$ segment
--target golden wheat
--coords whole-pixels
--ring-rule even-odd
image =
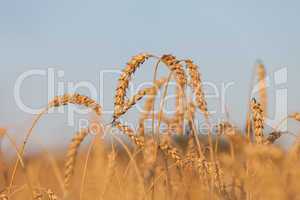
[[[132,142],[138,146],[138,147],[143,148],[144,148],[144,138],[140,136],[135,135],[134,131],[129,127],[125,125],[124,125],[117,121],[114,125],[122,132],[130,138]]]
[[[176,80],[176,81],[182,89],[186,85],[187,81],[185,72],[179,60],[177,60],[175,56],[169,54],[167,55],[163,55],[161,58],[162,62],[166,64],[172,73],[173,72],[174,72]]]
[[[168,141],[164,140],[166,141],[164,141],[160,144],[159,145],[160,149],[170,158],[179,166],[183,166],[184,164],[182,157],[180,153],[177,148],[171,146],[168,142]]]
[[[131,77],[140,66],[142,64],[148,59],[153,56],[144,52],[133,57],[132,58],[127,64],[119,78],[117,87],[115,91],[115,101],[114,106],[115,104],[114,111],[114,117],[117,118],[118,114],[122,112],[125,101],[126,92],[128,88]]]
[[[38,117],[27,134],[19,156],[18,162],[22,162],[22,171],[17,171],[16,164],[12,172],[11,183],[9,187],[0,179],[0,200],[17,199],[28,199],[31,194],[31,199],[42,200],[56,200],[60,198],[52,191],[62,191],[63,199],[159,199],[257,199],[300,199],[299,187],[300,143],[298,138],[293,146],[286,151],[276,145],[271,145],[285,133],[276,129],[284,122],[290,118],[300,122],[300,113],[292,113],[282,120],[273,131],[264,138],[264,124],[267,110],[266,77],[264,66],[259,66],[257,72],[260,86],[259,102],[254,99],[250,102],[250,107],[248,126],[252,121],[255,145],[248,142],[242,132],[229,121],[222,122],[217,126],[214,155],[210,159],[206,157],[212,148],[211,133],[207,136],[200,136],[195,126],[196,118],[196,109],[200,110],[209,124],[207,105],[203,89],[203,85],[198,67],[192,60],[177,60],[173,55],[164,55],[158,60],[168,66],[171,72],[169,78],[157,80],[152,86],[141,90],[127,100],[126,92],[131,79],[137,68],[149,58],[154,56],[147,54],[140,54],[131,59],[121,74],[115,96],[115,104],[113,122],[109,124],[109,128],[116,128],[128,137],[134,145],[128,145],[119,138],[113,135],[123,148],[113,144],[111,149],[106,150],[107,140],[99,137],[101,150],[90,154],[93,144],[89,147],[83,173],[83,179],[74,175],[76,160],[84,160],[78,154],[80,146],[87,136],[90,129],[82,129],[74,136],[66,154],[64,165],[64,188],[60,188],[56,177],[48,175],[53,171],[43,172],[44,166],[49,168],[45,162],[43,156],[30,156],[23,159],[32,170],[31,176],[27,176],[22,159],[25,146],[34,127],[40,118],[44,114],[51,108],[73,104],[86,107],[95,112],[97,116],[101,115],[101,107],[94,99],[78,94],[67,94],[55,97]],[[177,86],[176,91],[176,114],[170,118],[162,111],[158,114],[154,113],[155,99],[161,86],[168,82],[174,73]],[[128,126],[121,123],[118,119],[136,105],[143,97],[147,98],[143,111],[139,119],[139,128],[137,132]],[[157,131],[150,132],[149,136],[144,133],[144,121],[151,117],[154,123],[156,119],[168,125],[167,130],[162,131],[159,125]],[[187,78],[180,62],[184,61],[189,77],[189,84],[194,93],[195,103],[187,98],[185,89]],[[184,136],[179,134],[175,135],[173,133],[181,133],[185,118],[189,124]],[[77,190],[70,190],[72,184],[76,185],[81,182],[80,194]],[[39,168],[30,164],[34,159],[39,163]],[[3,173],[10,173],[10,168],[4,168]],[[57,160],[59,167],[62,159],[58,155]],[[16,173],[19,179],[12,184]],[[0,138],[6,133],[0,129]],[[107,171],[103,167],[107,160]],[[41,185],[54,190],[40,188]],[[0,160],[6,161],[1,154]],[[93,162],[88,164],[88,159]],[[144,172],[142,176],[140,169]]]
[[[78,155],[78,150],[81,144],[85,138],[88,134],[89,130],[85,129],[81,129],[78,133],[77,132],[73,138],[72,137],[72,141],[69,145],[66,157],[65,163],[64,182],[64,188],[66,193],[68,192],[71,182],[72,177],[74,173],[74,168],[76,163],[77,153]]]
[[[253,119],[254,131],[255,136],[255,140],[257,144],[262,144],[264,139],[264,132],[263,134],[264,128],[264,116],[263,111],[261,107],[261,104],[259,103],[253,98],[251,104],[252,115]]]
[[[205,99],[205,96],[203,91],[202,84],[201,76],[198,70],[198,66],[195,64],[194,64],[192,60],[185,60],[189,74],[191,78],[190,83],[194,93],[195,94],[196,104],[200,110],[201,112],[202,110],[203,114],[207,116],[208,114],[207,103]]]
[[[48,105],[36,118],[32,124],[29,130],[25,136],[22,147],[21,146],[20,156],[22,157],[24,153],[25,149],[26,146],[30,136],[31,135],[34,128],[43,115],[51,108],[53,107],[57,107],[64,106],[69,104],[73,104],[81,106],[85,106],[91,109],[99,116],[101,115],[102,108],[101,107],[96,101],[86,96],[78,94],[79,93],[69,94],[68,93],[61,96],[57,96],[52,100],[48,103]],[[13,183],[20,160],[18,159],[15,164],[12,174],[12,177],[10,183],[10,187],[12,187]]]
[[[85,106],[93,110],[97,115],[101,115],[101,106],[94,100],[86,96],[76,93],[74,94],[65,94],[61,96],[57,96],[49,103],[49,107],[57,107],[64,106],[69,104],[73,104],[78,105]]]
[[[180,62],[175,56],[168,54],[169,55],[164,55],[161,57],[161,61],[166,64],[170,71],[174,73],[176,82],[176,102],[175,106],[176,110],[175,114],[174,121],[176,124],[176,129],[177,134],[183,134],[184,116],[185,111],[184,102],[184,92],[187,81],[186,75],[184,70],[183,67]]]

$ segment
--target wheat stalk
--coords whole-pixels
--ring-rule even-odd
[[[251,102],[251,106],[252,114],[254,129],[255,136],[255,140],[257,144],[262,144],[264,139],[264,133],[263,135],[264,125],[264,116],[262,108],[260,103],[259,103],[253,98]]]

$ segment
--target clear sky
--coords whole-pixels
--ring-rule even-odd
[[[288,73],[288,83],[277,87],[288,88],[288,111],[300,111],[300,96],[298,91],[300,68],[300,25],[300,2],[295,0],[235,1],[231,0],[223,1],[207,1],[197,0],[193,1],[161,0],[143,1],[139,0],[121,1],[112,0],[108,1],[92,0],[79,1],[75,0],[50,0],[46,1],[30,0],[25,1],[9,0],[0,0],[0,69],[1,83],[0,126],[7,127],[14,136],[23,135],[33,117],[21,111],[16,105],[13,91],[16,80],[22,73],[32,69],[46,69],[50,67],[64,71],[64,78],[55,81],[90,81],[98,85],[99,79],[99,73],[104,70],[119,70],[132,55],[145,51],[159,55],[165,53],[172,53],[181,58],[191,57],[199,64],[204,80],[217,84],[234,82],[234,86],[227,92],[227,101],[231,118],[239,124],[243,124],[254,62],[258,59],[263,60],[272,79],[275,72],[283,67],[287,67]],[[47,85],[45,80],[39,76],[24,83],[21,96],[26,103],[38,107],[46,104],[47,96]],[[61,138],[61,133],[65,131],[62,121],[54,121],[49,131],[47,119],[36,129],[50,136],[49,132],[55,132],[51,137],[55,141]],[[107,107],[112,107],[113,90],[117,80],[107,79],[104,88]],[[149,80],[149,73],[153,70],[149,68],[139,72],[140,80]],[[271,84],[270,93],[276,91],[276,87]]]

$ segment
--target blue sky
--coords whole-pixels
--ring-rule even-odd
[[[82,1],[52,0],[46,1],[30,0],[26,1],[8,0],[0,0],[0,64],[1,84],[0,125],[10,128],[15,135],[20,134],[26,129],[33,116],[23,113],[15,104],[13,90],[15,82],[19,75],[30,69],[46,69],[50,67],[65,72],[64,81],[80,81],[84,80],[97,83],[99,78],[97,74],[102,70],[113,69],[120,69],[132,55],[145,51],[159,55],[165,53],[172,53],[182,58],[191,57],[199,64],[204,80],[220,84],[224,82],[234,82],[235,84],[228,95],[228,104],[232,119],[241,125],[246,108],[253,66],[257,59],[263,60],[271,76],[277,70],[287,66],[288,72],[288,83],[282,87],[288,88],[289,98],[289,111],[300,110],[300,97],[298,90],[300,66],[299,55],[300,50],[299,1],[268,0],[262,1],[255,0],[251,1],[206,1],[198,0],[192,1],[160,0],[144,1],[133,0],[127,1],[94,1],[90,0]],[[27,103],[31,103],[37,107],[46,104],[46,85],[44,80],[38,78],[24,83],[22,96]],[[117,81],[110,79],[105,87],[108,100],[112,104],[112,93]],[[148,79],[151,69],[139,72],[140,80]],[[57,133],[61,130],[61,125],[57,127]],[[56,139],[61,138],[56,133]]]

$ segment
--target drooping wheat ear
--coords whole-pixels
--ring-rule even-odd
[[[131,139],[131,141],[135,144],[140,148],[144,148],[144,138],[140,136],[135,135],[134,131],[129,127],[120,123],[119,121],[116,121],[115,124],[114,124],[116,128],[117,128]]]
[[[165,78],[163,78],[159,80],[156,80],[153,86],[139,90],[138,92],[127,101],[125,102],[123,108],[122,106],[122,111],[119,112],[115,114],[114,119],[115,120],[122,116],[124,114],[131,108],[139,101],[144,97],[148,95],[151,96],[153,96],[157,94],[157,90],[165,83],[166,83],[167,79]]]
[[[38,115],[33,122],[24,139],[20,152],[20,156],[23,156],[25,149],[25,148],[34,128],[43,115],[47,113],[50,108],[64,106],[70,104],[75,104],[81,106],[85,106],[91,109],[99,116],[101,115],[101,106],[94,100],[86,96],[81,95],[77,93],[73,94],[67,94],[61,96],[57,96],[52,100],[49,102],[47,107],[40,113]],[[14,180],[19,163],[19,159],[18,159],[15,164],[12,174],[12,177],[10,183],[10,188],[13,184]]]
[[[262,108],[262,109],[264,112],[264,117],[266,117],[267,113],[267,93],[266,76],[266,70],[264,65],[260,63],[258,66],[257,71],[258,80],[259,84],[259,95]]]
[[[262,144],[264,140],[264,133],[263,135],[264,127],[264,116],[262,108],[260,103],[257,102],[255,98],[253,98],[251,102],[251,106],[253,122],[254,128],[255,140],[257,144]]]
[[[268,137],[266,137],[263,143],[267,145],[269,144],[273,144],[275,141],[281,137],[282,133],[278,131],[275,131],[273,132],[268,135]]]
[[[68,150],[66,156],[65,164],[64,181],[64,186],[65,192],[67,195],[70,186],[72,177],[74,173],[75,163],[76,165],[76,159],[78,152],[78,150],[81,144],[85,138],[88,134],[89,130],[87,129],[81,129],[72,139],[71,143],[69,145]]]
[[[142,53],[132,57],[132,58],[127,64],[119,78],[117,87],[115,93],[115,99],[114,106],[115,104],[114,111],[114,117],[118,116],[120,112],[121,113],[122,112],[125,101],[126,93],[129,85],[129,81],[130,81],[132,76],[135,72],[145,61],[151,57],[154,57],[151,55],[146,53]]]
[[[165,64],[166,64],[170,71],[174,73],[176,82],[176,103],[175,107],[176,109],[175,116],[174,120],[175,119],[177,130],[176,130],[178,134],[182,134],[183,132],[184,115],[185,111],[184,105],[183,100],[184,102],[184,94],[185,88],[187,81],[186,75],[183,67],[179,60],[174,56],[172,55],[164,55],[161,57],[161,61]]]
[[[35,189],[34,192],[34,200],[45,200],[43,199],[52,200],[58,200],[58,198],[51,189]]]
[[[192,89],[194,93],[197,106],[200,110],[205,116],[208,116],[208,111],[207,104],[202,86],[201,74],[200,73],[198,70],[198,66],[197,65],[193,63],[193,61],[188,59],[188,60],[184,61],[186,62],[186,64],[190,78],[191,78],[190,83]]]
[[[179,60],[177,60],[175,56],[171,55],[164,55],[161,57],[161,61],[166,64],[170,71],[173,72],[174,72],[176,80],[180,87],[184,88],[185,84],[186,86],[187,81],[185,72]]]
[[[72,94],[65,94],[62,96],[57,96],[49,103],[49,107],[57,107],[64,106],[69,104],[73,104],[85,106],[91,109],[98,115],[102,114],[101,113],[101,106],[94,100],[86,96],[78,94],[79,93],[76,93]]]

